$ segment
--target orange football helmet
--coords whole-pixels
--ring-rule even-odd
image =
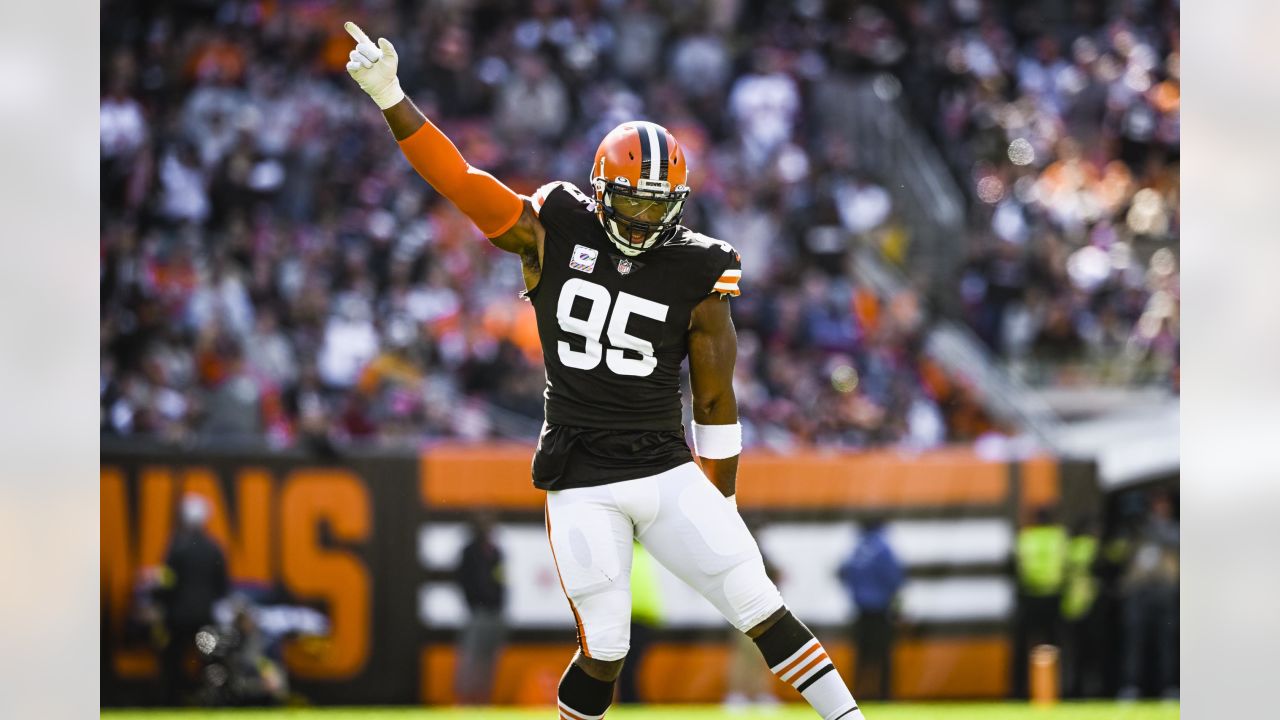
[[[617,126],[604,137],[594,157],[591,172],[591,184],[595,192],[598,213],[608,236],[625,255],[634,256],[663,242],[673,234],[682,216],[689,189],[687,185],[688,169],[684,153],[672,134],[660,125],[646,121],[631,121]]]

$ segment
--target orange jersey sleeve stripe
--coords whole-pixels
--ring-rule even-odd
[[[520,196],[488,173],[470,166],[452,142],[428,119],[422,127],[399,143],[401,150],[420,176],[467,215],[486,236],[492,238],[503,234],[515,224],[523,210],[523,201]]]

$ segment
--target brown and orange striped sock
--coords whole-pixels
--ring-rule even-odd
[[[755,640],[771,670],[777,677],[795,688],[824,720],[863,720],[863,716],[850,692],[836,671],[826,651],[809,629],[788,611],[783,617]]]

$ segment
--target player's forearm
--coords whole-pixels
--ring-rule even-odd
[[[736,495],[736,479],[739,455],[728,458],[716,459],[698,457],[703,471],[724,497],[732,497]]]
[[[407,96],[403,100],[391,107],[384,110],[383,114],[397,142],[403,141],[411,136],[427,122],[426,117]]]
[[[729,497],[736,495],[736,477],[741,444],[741,432],[738,423],[736,398],[730,385],[716,393],[704,393],[703,397],[694,397],[694,443],[703,471],[724,496]]]

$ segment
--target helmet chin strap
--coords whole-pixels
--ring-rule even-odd
[[[625,255],[630,257],[634,257],[651,248],[657,243],[656,237],[654,243],[646,247],[638,247],[628,242],[617,233],[612,226],[617,223],[607,217],[602,217],[606,234],[616,247]]]
[[[610,233],[609,234],[610,239],[620,251],[625,255],[632,257],[638,256],[640,254],[647,248],[639,248],[620,242]]]

